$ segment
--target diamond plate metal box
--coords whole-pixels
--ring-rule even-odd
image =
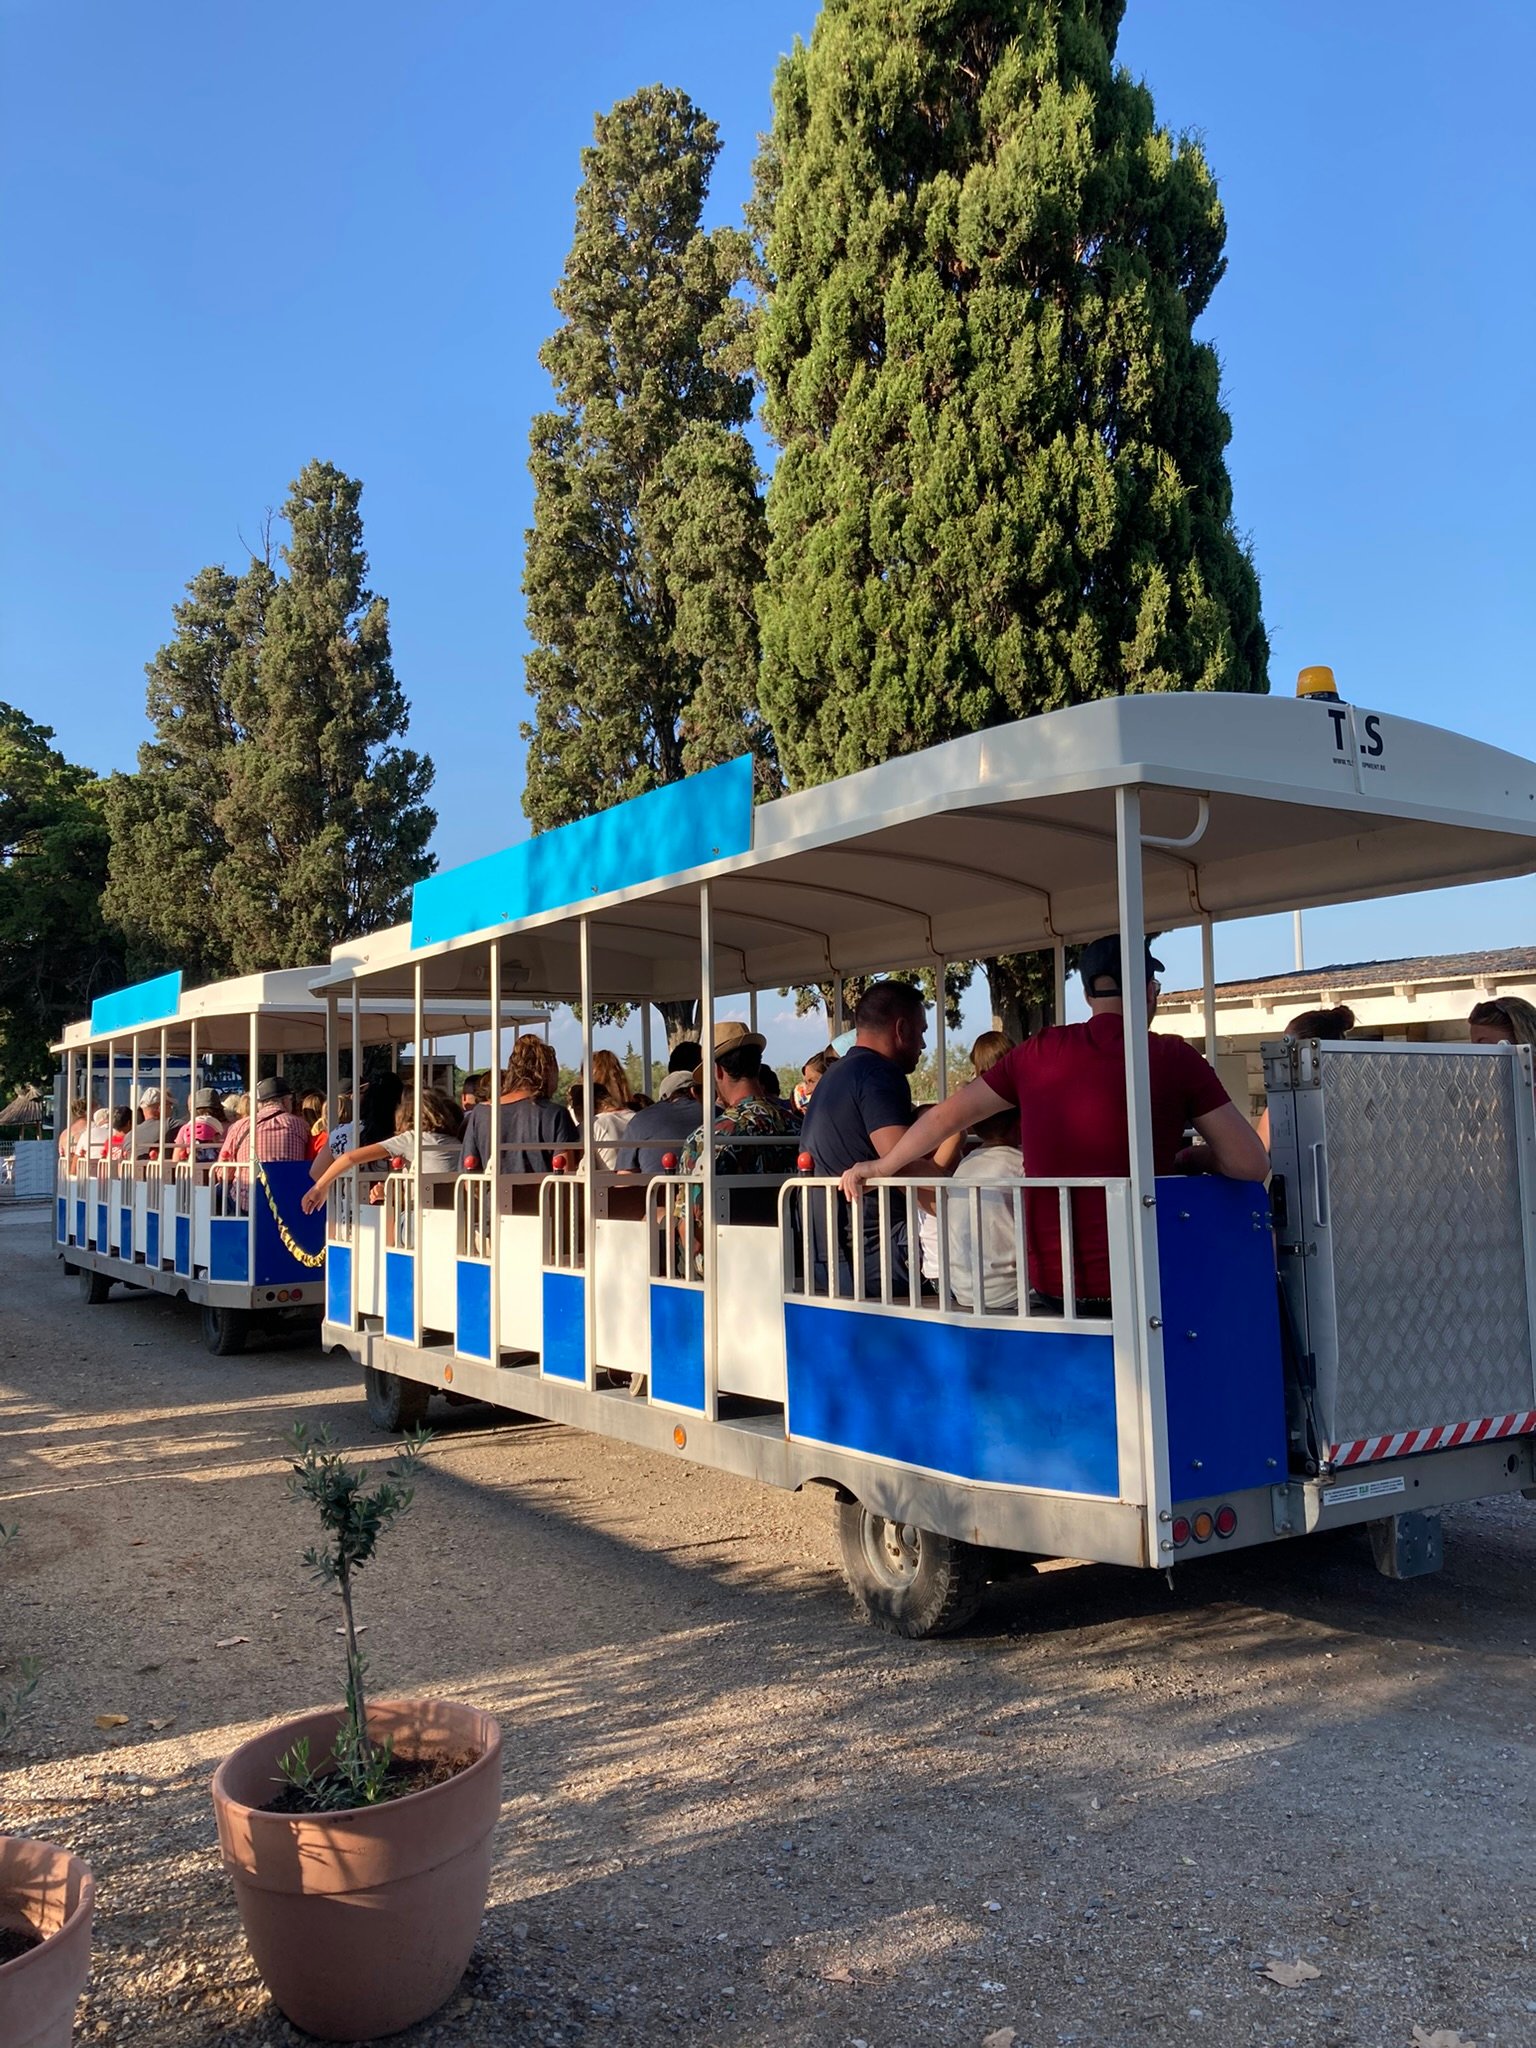
[[[1536,1266],[1536,1145],[1528,1055],[1488,1049],[1351,1042],[1300,1045],[1271,1060],[1274,1161],[1286,1180],[1287,1224],[1282,1234],[1282,1271],[1315,1364],[1319,1431],[1328,1444],[1514,1413],[1536,1407],[1532,1273]]]

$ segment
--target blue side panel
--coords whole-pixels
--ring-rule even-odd
[[[491,1356],[490,1333],[490,1265],[478,1261],[461,1259],[456,1264],[456,1350],[464,1356],[489,1361]]]
[[[210,1256],[209,1277],[213,1280],[249,1284],[249,1249],[247,1225],[244,1218],[225,1219],[213,1218],[210,1224]]]
[[[581,1382],[585,1380],[585,1279],[579,1274],[546,1271],[543,1275],[542,1306],[543,1349],[542,1354],[543,1375]]]
[[[1110,1337],[973,1328],[912,1318],[788,1303],[785,1308],[789,1434],[963,1478],[1116,1498],[1119,1490],[1113,1347]]]
[[[325,1209],[306,1216],[301,1207],[303,1195],[311,1185],[308,1161],[276,1161],[264,1163],[263,1170],[288,1236],[312,1257],[323,1253],[325,1242]],[[320,1268],[307,1266],[287,1250],[267,1197],[258,1184],[252,1196],[257,1206],[256,1284],[262,1286],[287,1286],[315,1282],[320,1278]]]
[[[415,1342],[414,1279],[414,1255],[408,1252],[389,1250],[386,1254],[385,1293],[385,1335],[408,1342]]]
[[[87,1241],[87,1205],[82,1199],[75,1202],[75,1228],[74,1241],[76,1245],[83,1247]]]
[[[330,1245],[326,1255],[326,1316],[328,1321],[350,1327],[352,1318],[351,1303],[352,1248],[348,1245]]]
[[[161,1264],[160,1240],[161,1234],[161,1215],[158,1209],[152,1208],[146,1213],[146,1224],[145,1261],[148,1266],[158,1269]]]
[[[110,1034],[132,1030],[174,1015],[179,1007],[182,990],[182,974],[177,971],[113,992],[92,1002],[91,1028],[93,1035]]]
[[[67,1241],[68,1229],[68,1203],[66,1198],[58,1198],[56,1206],[57,1211],[56,1232],[57,1241],[63,1243]]]
[[[701,1412],[705,1405],[703,1325],[704,1299],[702,1289],[654,1284],[650,1288],[650,1369],[653,1398]]]
[[[134,1247],[133,1212],[131,1208],[121,1207],[119,1219],[119,1255],[126,1260],[132,1260]]]
[[[1274,1245],[1267,1197],[1262,1186],[1204,1177],[1159,1181],[1158,1221],[1171,1489],[1175,1501],[1279,1483],[1286,1477],[1287,1447]]]
[[[184,1276],[191,1276],[191,1218],[179,1214],[174,1220],[174,1268],[177,1273]]]
[[[411,937],[413,948],[447,941],[707,865],[749,851],[752,841],[752,758],[745,756],[526,840],[472,863],[426,878],[413,889]]]
[[[96,1221],[95,1248],[104,1252],[110,1250],[108,1214],[108,1205],[98,1202],[96,1206]]]

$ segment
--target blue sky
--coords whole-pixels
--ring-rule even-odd
[[[142,665],[166,635],[179,587],[206,561],[237,562],[305,459],[318,454],[361,476],[374,585],[390,598],[398,670],[414,706],[413,739],[437,759],[438,855],[451,864],[521,836],[522,537],[529,515],[526,426],[548,395],[539,363],[593,111],[657,79],[685,87],[723,127],[712,214],[738,217],[778,54],[814,23],[813,0],[568,0],[558,9],[457,0],[429,9],[395,0],[269,0],[260,8],[0,0],[0,404],[0,695],[55,726],[65,751],[101,770],[130,766],[144,730]],[[1536,60],[1536,11],[1523,0],[1481,0],[1453,23],[1426,0],[1296,0],[1268,8],[1217,0],[1129,0],[1119,56],[1152,87],[1160,119],[1203,133],[1229,216],[1229,268],[1203,328],[1223,359],[1237,515],[1259,562],[1277,690],[1306,662],[1332,661],[1348,696],[1536,754],[1530,628],[1535,173],[1526,94]],[[1536,928],[1536,889],[1529,883],[1314,915],[1307,948],[1314,961],[1525,942]],[[1221,934],[1218,969],[1233,975],[1287,965],[1290,925],[1271,920]]]

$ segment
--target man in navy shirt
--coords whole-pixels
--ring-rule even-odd
[[[827,1068],[812,1096],[802,1128],[802,1146],[812,1157],[817,1176],[840,1177],[852,1166],[885,1157],[904,1138],[914,1116],[909,1077],[921,1062],[926,1040],[926,1008],[922,992],[913,984],[895,979],[872,984],[855,1011],[856,1041],[845,1056]],[[866,1292],[878,1297],[881,1277],[878,1204],[872,1199],[863,1204],[863,1258]],[[905,1218],[892,1228],[891,1271],[893,1288],[907,1288]],[[818,1283],[825,1281],[825,1250],[816,1227],[823,1209],[813,1202],[814,1261]],[[914,1177],[937,1171],[931,1160],[915,1162],[905,1170]],[[898,1216],[905,1205],[893,1196],[891,1213]]]

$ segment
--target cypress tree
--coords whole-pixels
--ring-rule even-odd
[[[1217,355],[1192,334],[1223,272],[1225,222],[1200,144],[1157,127],[1150,93],[1113,60],[1124,0],[827,0],[810,40],[781,62],[753,209],[766,273],[756,342],[768,426],[783,450],[768,491],[769,549],[761,599],[763,705],[791,783],[799,787],[979,728],[1104,695],[1147,690],[1265,690],[1267,655],[1256,574],[1233,525]]]
[[[139,748],[137,774],[114,774],[107,787],[106,809],[111,841],[104,912],[125,938],[129,973],[137,978],[180,966],[191,984],[222,978],[234,971],[232,950],[217,921],[216,880],[229,850],[219,814],[228,787],[231,753],[241,738],[230,707],[240,670],[255,652],[244,626],[259,578],[271,578],[265,564],[254,564],[246,588],[220,564],[204,568],[187,586],[187,597],[173,608],[176,633],[147,666],[146,708],[155,736]]]
[[[230,706],[241,741],[231,752],[228,792],[218,811],[229,850],[217,878],[219,916],[239,972],[319,960],[337,941],[385,926],[404,915],[410,887],[433,869],[427,849],[437,816],[424,801],[435,774],[430,760],[396,744],[408,726],[408,707],[392,666],[387,601],[367,588],[368,563],[359,508],[362,485],[330,464],[312,460],[295,481],[281,513],[290,531],[280,556],[289,574],[246,586],[257,659],[236,668]]]
[[[758,757],[760,787],[779,786],[770,737],[755,709],[758,648],[755,600],[765,541],[759,472],[744,432],[754,395],[743,357],[748,312],[736,294],[751,255],[741,232],[700,226],[719,131],[684,93],[657,85],[637,93],[596,118],[594,144],[583,151],[574,238],[554,300],[562,322],[540,353],[557,402],[532,422],[530,465],[536,491],[523,580],[532,648],[525,665],[534,716],[522,729],[528,744],[524,808],[536,831],[559,825],[751,750]],[[665,1007],[674,1037],[691,1023],[692,1005]]]

